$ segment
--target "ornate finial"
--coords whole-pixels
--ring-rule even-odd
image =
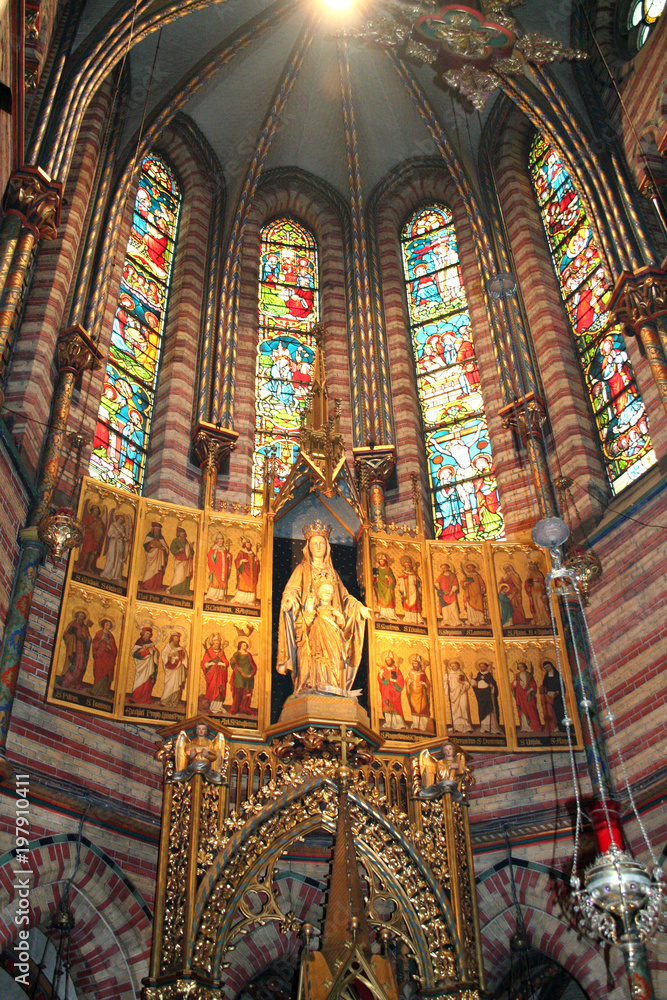
[[[316,520],[302,529],[305,540],[308,541],[313,535],[323,535],[329,540],[332,528],[331,524],[326,525],[319,519]]]

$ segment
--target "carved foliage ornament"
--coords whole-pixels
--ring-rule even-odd
[[[41,239],[50,240],[56,239],[60,216],[62,185],[52,180],[41,168],[28,166],[12,174],[7,186],[4,202],[5,210],[13,210],[21,214],[31,226],[37,230]]]
[[[659,315],[667,314],[667,260],[661,268],[643,268],[634,275],[623,271],[616,283],[610,304],[610,311],[614,314],[615,320],[626,328],[630,327],[637,335],[643,323],[652,321]]]
[[[502,83],[502,75],[517,75],[525,72],[527,63],[542,65],[550,62],[586,58],[585,53],[564,47],[561,43],[536,33],[520,35],[516,22],[509,13],[510,9],[521,5],[525,0],[471,0],[466,4],[439,4],[425,0],[419,3],[408,0],[378,0],[372,7],[372,12],[360,26],[344,31],[346,36],[384,47],[400,50],[409,58],[434,64],[440,62],[444,81],[471,101],[478,110],[482,109],[491,95]]]

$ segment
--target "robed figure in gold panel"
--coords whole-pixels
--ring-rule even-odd
[[[308,690],[347,696],[354,695],[352,688],[362,655],[365,622],[372,612],[347,591],[332,563],[329,539],[331,528],[317,521],[303,530],[306,540],[302,560],[292,574],[283,592],[280,617],[277,669],[280,674],[292,673],[295,694]]]

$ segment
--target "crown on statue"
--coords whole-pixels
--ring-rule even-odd
[[[331,524],[326,525],[320,520],[318,519],[303,528],[303,533],[306,540],[307,541],[315,535],[322,535],[329,539],[332,528]]]

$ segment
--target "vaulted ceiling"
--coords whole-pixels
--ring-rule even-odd
[[[354,0],[347,11],[334,13],[323,0],[231,0],[205,2],[170,8],[178,13],[131,47],[127,59],[130,76],[130,98],[119,155],[131,154],[141,130],[150,124],[151,116],[168,95],[180,95],[196,70],[227,40],[234,40],[234,55],[188,98],[181,110],[195,122],[219,158],[231,199],[240,187],[280,81],[305,25],[314,23],[312,40],[280,121],[264,168],[301,168],[328,183],[347,199],[348,181],[339,64],[340,35],[389,5],[411,9],[415,0]],[[434,143],[383,48],[350,37],[348,45],[353,106],[357,129],[362,183],[366,198],[388,172],[409,158],[435,155]],[[411,63],[411,68],[464,164],[472,168],[483,122],[498,95],[493,96],[481,113],[437,78],[434,69],[426,63]],[[571,0],[556,2],[508,0],[507,7],[523,32],[538,32],[570,46]],[[99,31],[133,7],[124,1],[114,6],[109,0],[89,0],[83,11],[74,46],[73,59],[83,58]],[[553,67],[568,90],[572,71],[566,63]],[[165,2],[142,7],[138,2],[136,11],[167,10]],[[261,21],[269,15],[271,26],[263,30]]]

